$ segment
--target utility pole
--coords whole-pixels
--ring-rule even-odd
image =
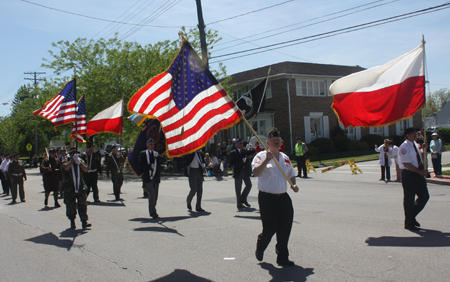
[[[37,85],[38,82],[36,81],[40,80],[40,81],[44,79],[40,78],[37,78],[37,75],[42,74],[47,74],[44,72],[26,72],[23,74],[27,74],[34,75],[34,78],[25,78],[23,79],[30,80],[34,80],[34,85]]]
[[[202,12],[201,0],[196,0],[197,7],[198,21],[199,22],[198,26],[199,30],[201,47],[202,55],[202,59],[207,69],[208,68],[209,70],[209,62],[207,48],[205,32],[205,27]]]

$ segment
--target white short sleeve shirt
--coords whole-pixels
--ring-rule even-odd
[[[282,173],[276,165],[272,159],[266,166],[266,168],[261,175],[257,177],[258,181],[258,189],[263,192],[275,194],[280,194],[286,192],[288,187],[288,183],[286,179]],[[279,152],[279,162],[278,162],[280,166],[288,177],[291,178],[295,176],[295,171],[289,158],[285,153]],[[253,158],[252,165],[252,170],[258,165],[264,161],[266,157],[266,151],[261,151]]]
[[[416,142],[412,142],[408,140],[405,140],[401,145],[399,148],[399,152],[398,156],[399,160],[399,168],[402,169],[406,169],[404,165],[402,164],[406,163],[410,163],[417,168],[419,167],[419,164],[417,159],[417,155],[416,151],[413,146],[416,146],[418,152],[420,157],[421,162],[423,162],[422,157],[422,153],[423,151],[421,147]]]

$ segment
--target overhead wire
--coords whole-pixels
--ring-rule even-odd
[[[321,39],[337,35],[380,25],[417,16],[450,8],[450,2],[444,4],[420,10],[374,21],[345,28],[335,30],[318,34],[300,38],[283,42],[267,45],[262,47],[254,48],[246,50],[234,52],[227,54],[211,57],[213,59],[230,56],[238,54],[246,53],[263,49],[267,49],[268,50],[259,51],[248,55],[251,55],[264,52],[287,47],[312,41],[318,40],[317,37]],[[273,49],[268,49],[276,46],[281,46]],[[297,42],[300,41],[306,40],[308,39],[310,40],[303,42]],[[225,61],[230,59],[224,59],[226,60],[218,60],[221,61]],[[238,57],[231,58],[231,59],[238,58]]]
[[[143,8],[141,7],[145,5],[149,0],[145,0],[147,1],[143,3],[137,8],[136,8],[134,15],[132,14],[128,15],[124,20],[125,20],[128,22],[135,18],[138,15],[147,9],[148,5],[149,6],[155,2],[155,0],[153,0],[149,3]],[[108,37],[112,35],[112,34],[119,33],[119,29],[125,26],[122,24],[117,25],[119,26],[117,30],[112,29],[105,37]],[[139,12],[136,13],[136,10],[137,11]],[[133,28],[136,27],[135,25]]]
[[[277,33],[254,39],[251,41],[244,41],[244,39],[240,40],[244,42],[242,42],[238,44],[233,45],[232,47],[235,47],[240,45],[245,44],[251,43],[255,41],[264,39],[290,32],[307,27],[334,20],[338,19],[354,14],[382,6],[390,4],[396,2],[400,1],[398,0],[394,0],[389,2],[373,6],[356,11],[338,16],[320,21],[305,25],[291,29],[280,32],[279,30]],[[225,48],[217,49],[216,52],[217,52],[221,50],[228,49],[231,47],[223,47]],[[248,38],[253,37],[255,36],[253,35],[248,37]],[[380,1],[375,1],[378,2]]]
[[[252,11],[242,14],[227,18],[213,22],[206,24],[209,25],[210,25],[225,21],[233,19],[239,17],[247,15],[261,11],[268,9],[285,4],[289,2],[296,1],[294,0],[291,0],[276,4],[275,4],[271,6],[266,7],[256,10]]]
[[[161,6],[157,10],[144,20],[142,20],[146,22],[145,23],[139,26],[134,27],[121,37],[120,36],[120,40],[124,40],[135,33],[140,30],[144,27],[148,26],[148,24],[172,8],[180,2],[183,0],[175,0],[171,3],[169,3],[167,7],[163,7],[171,0],[169,0]],[[156,12],[157,14],[152,17],[153,14],[155,14]]]
[[[60,12],[77,16],[96,20],[114,23],[118,23],[126,25],[137,26],[142,26],[142,24],[129,23],[99,18],[97,17],[89,16],[77,13],[75,13],[47,6],[33,2],[26,0],[20,0],[20,1],[34,5],[44,8]],[[161,28],[180,28],[180,26],[167,26],[149,25],[145,25],[146,27]]]
[[[136,2],[129,8],[118,17],[113,21],[117,21],[124,15],[140,2],[142,0],[139,0]],[[112,23],[110,23],[104,28],[92,37],[93,38],[94,38],[98,35],[100,34],[107,29],[111,30],[110,27],[116,23],[110,22]],[[119,25],[118,23],[115,25]]]

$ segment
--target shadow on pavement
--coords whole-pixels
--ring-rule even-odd
[[[197,276],[186,270],[180,269],[175,269],[173,272],[165,276],[149,281],[152,282],[175,281],[192,282],[213,282],[213,280],[211,280],[201,277]]]
[[[121,201],[111,200],[107,200],[109,201],[96,202],[92,202],[88,201],[87,203],[88,205],[103,206],[109,206],[107,207],[116,206],[122,206],[126,207],[124,203]]]
[[[237,218],[250,219],[256,220],[260,220],[260,216],[259,215],[257,216],[244,216],[236,215],[233,217]]]
[[[263,263],[259,263],[260,267],[268,271],[272,278],[270,281],[292,281],[301,282],[306,281],[308,276],[314,274],[314,268],[304,268],[300,266],[296,265],[287,267],[278,268],[271,264],[264,262]]]
[[[418,238],[417,236],[411,237],[403,237],[385,236],[377,238],[369,237],[365,242],[370,246],[393,247],[450,247],[450,233],[444,233],[440,231],[434,230],[425,229],[421,229],[416,231],[410,231],[420,236]]]
[[[65,231],[61,232],[60,238],[72,238],[70,239],[61,239],[52,233],[48,233],[31,238],[25,240],[25,241],[29,241],[38,244],[42,244],[51,245],[62,248],[66,248],[69,252],[73,245],[75,238],[80,235],[84,234],[87,232],[84,230],[78,230],[66,229]]]
[[[167,218],[161,217],[157,219],[147,218],[137,218],[131,219],[128,221],[138,221],[142,223],[152,223],[167,222],[171,222],[188,219],[192,217],[189,216],[178,216],[174,217],[165,217]]]

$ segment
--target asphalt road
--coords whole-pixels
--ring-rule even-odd
[[[1,262],[0,281],[449,281],[450,243],[450,186],[428,184],[431,199],[417,219],[424,228],[419,232],[403,230],[402,185],[395,182],[380,182],[380,169],[376,161],[357,163],[364,173],[353,175],[347,165],[325,173],[311,173],[308,179],[297,179],[300,189],[299,194],[290,190],[295,212],[293,228],[289,243],[290,257],[297,266],[283,268],[276,265],[275,237],[264,254],[264,262],[259,263],[254,256],[256,237],[261,231],[257,200],[257,180],[252,177],[253,188],[248,199],[253,208],[237,212],[234,194],[234,182],[231,176],[218,180],[212,177],[205,178],[203,207],[209,214],[188,213],[184,199],[189,191],[187,177],[165,177],[161,184],[157,210],[162,219],[156,220],[149,218],[147,200],[142,198],[141,179],[129,178],[122,187],[124,202],[113,202],[112,183],[106,177],[99,181],[101,203],[88,205],[88,215],[93,226],[87,230],[80,230],[81,224],[77,217],[77,231],[69,229],[70,223],[65,214],[65,207],[54,208],[50,197],[50,208],[44,208],[42,181],[37,169],[27,170],[29,179],[26,183],[26,203],[10,204],[10,197],[0,197],[0,224],[1,228],[0,253]],[[450,163],[450,153],[445,153],[443,163]],[[395,178],[395,168],[390,171]]]

